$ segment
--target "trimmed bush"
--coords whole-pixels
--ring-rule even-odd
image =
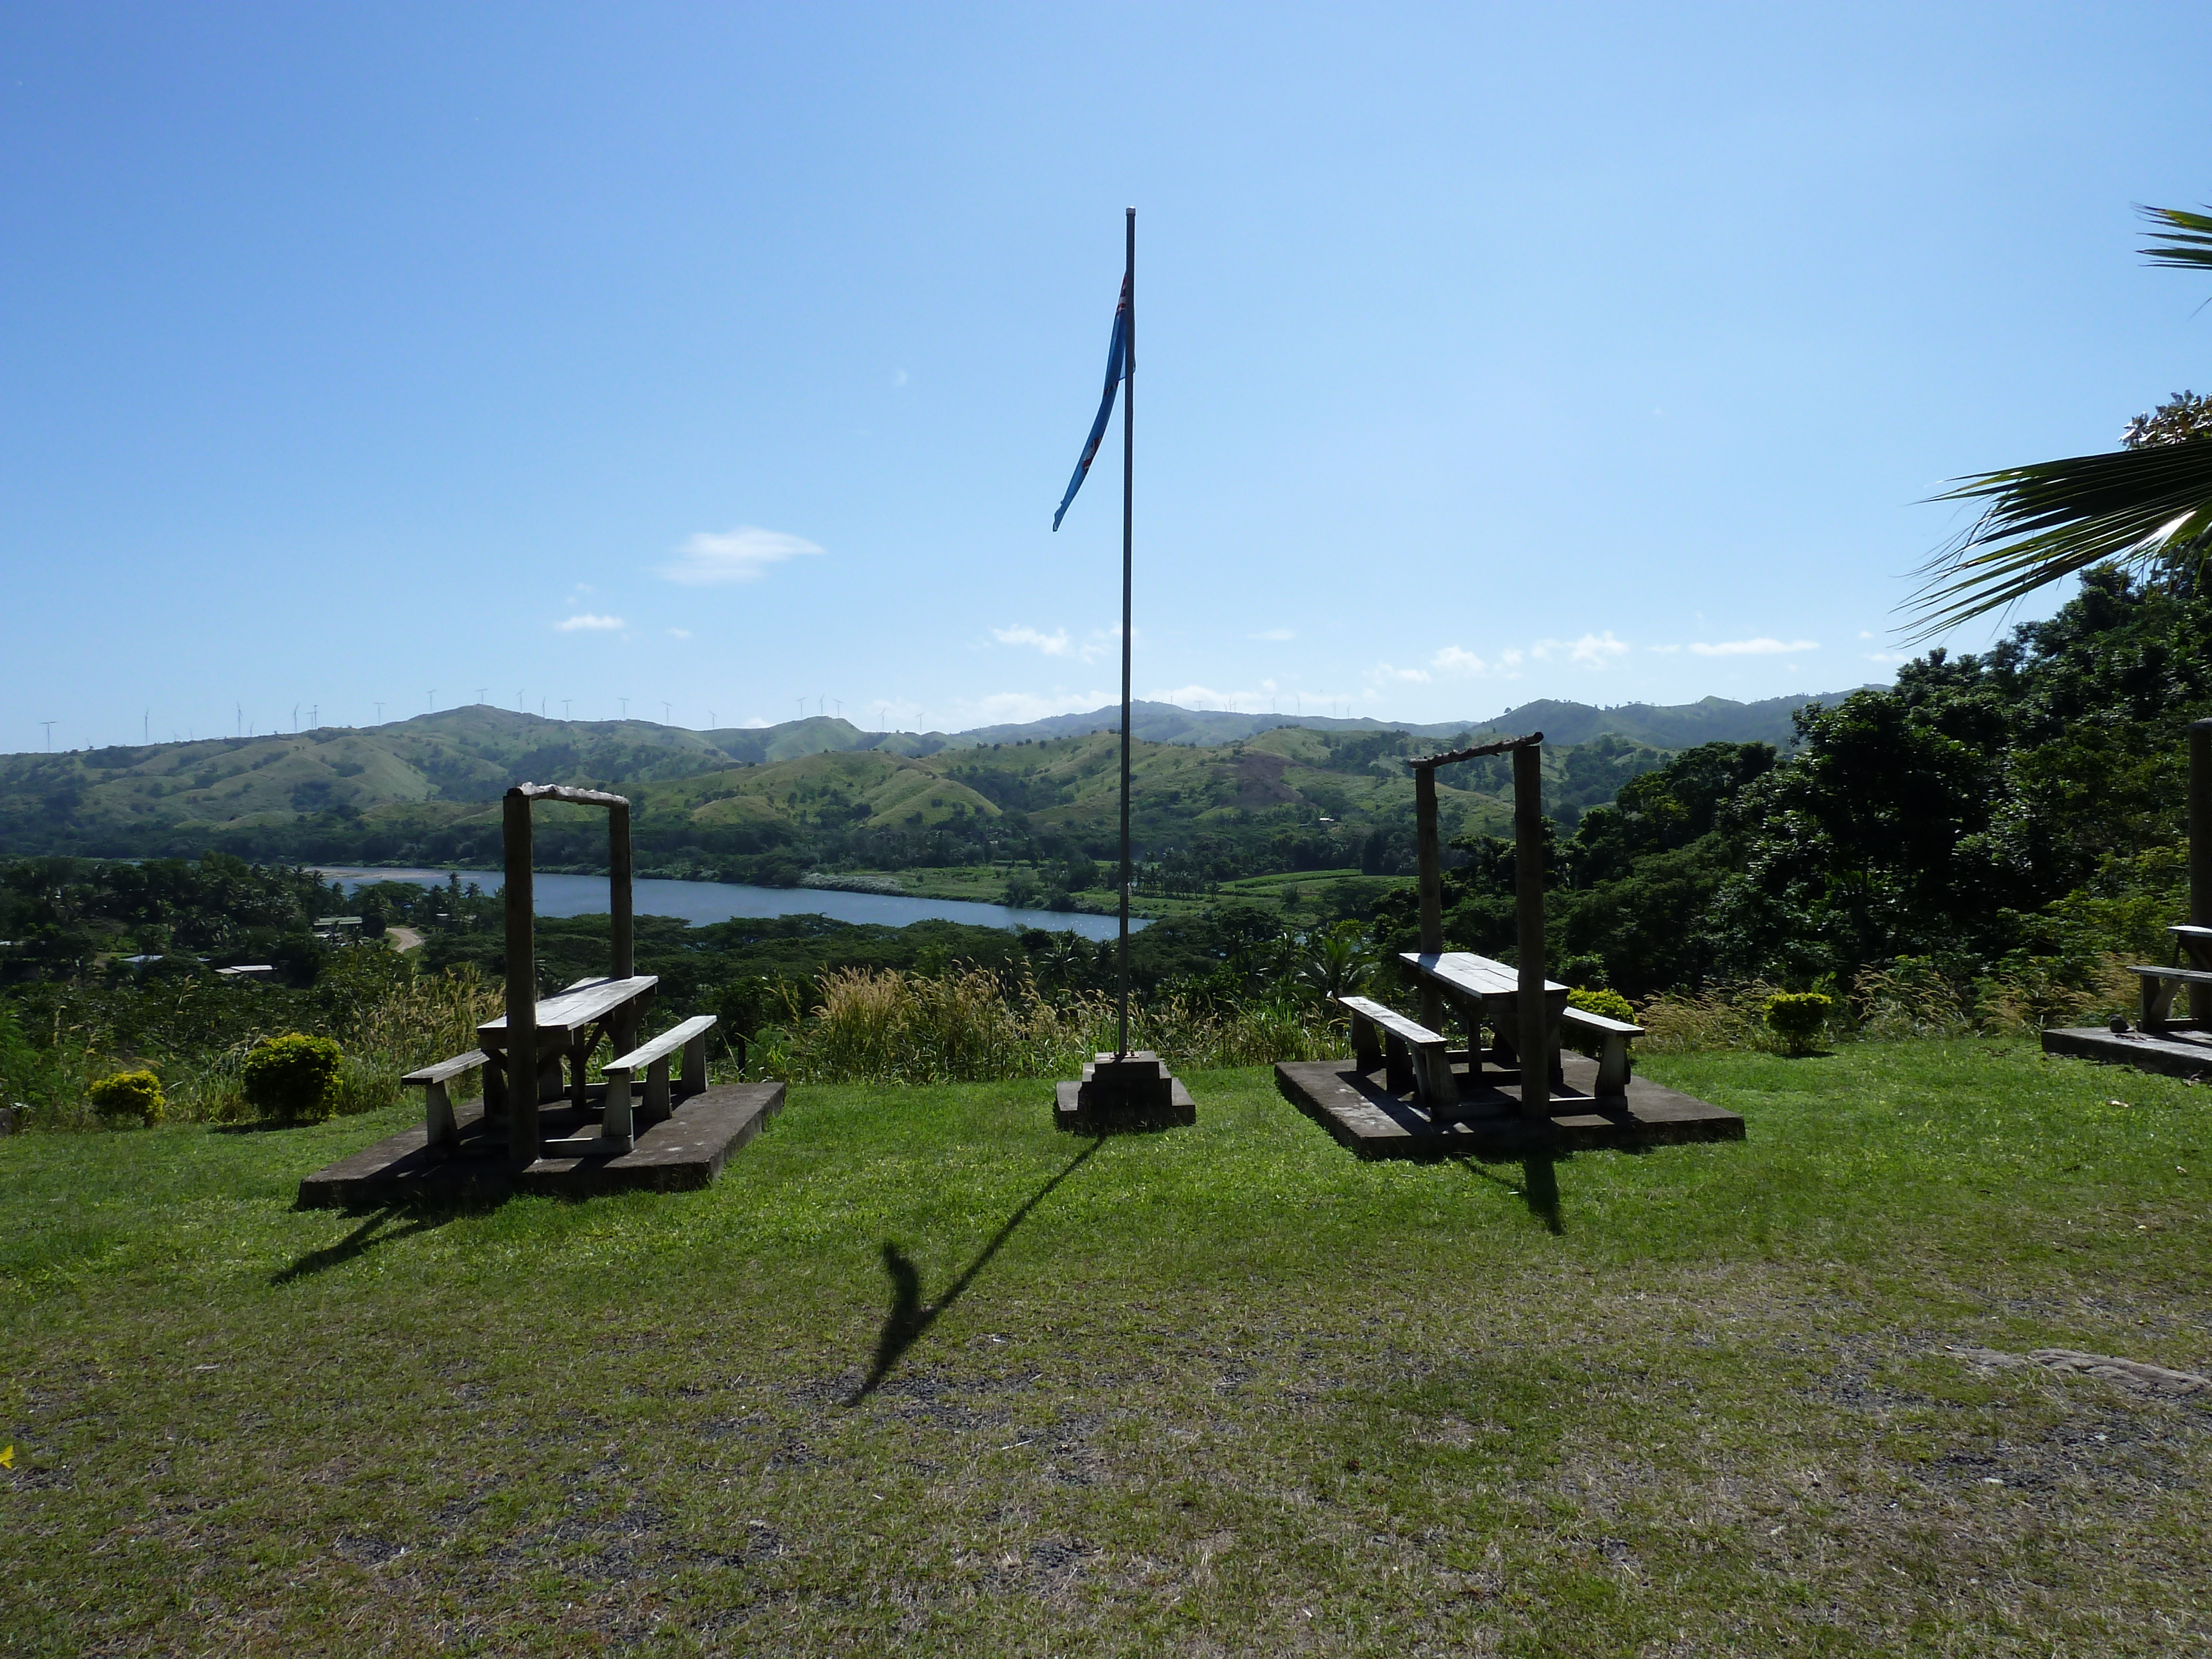
[[[135,1117],[149,1128],[160,1122],[165,1115],[167,1103],[161,1083],[152,1070],[142,1069],[110,1075],[89,1085],[86,1094],[97,1112],[110,1121]]]
[[[240,1069],[242,1091],[247,1103],[263,1115],[292,1122],[319,1122],[333,1116],[339,1099],[342,1052],[331,1039],[294,1033],[261,1042],[246,1056]]]
[[[1776,994],[1768,1000],[1764,1009],[1764,1024],[1783,1041],[1787,1053],[1801,1055],[1811,1052],[1834,1004],[1832,998],[1818,993],[1784,993]]]

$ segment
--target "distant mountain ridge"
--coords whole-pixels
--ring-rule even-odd
[[[1118,708],[954,733],[865,732],[841,717],[811,717],[768,727],[696,731],[640,720],[568,721],[474,704],[362,729],[348,727],[0,757],[0,854],[75,851],[104,856],[173,856],[220,844],[264,857],[452,857],[496,828],[499,796],[519,780],[618,788],[637,800],[640,834],[652,827],[667,848],[761,857],[889,825],[918,837],[949,826],[972,838],[1006,812],[1031,824],[1074,829],[1111,812]],[[1342,826],[1409,790],[1401,758],[1408,748],[1490,734],[1546,733],[1546,766],[1563,811],[1586,809],[1667,751],[1717,740],[1788,743],[1793,712],[1812,698],[1795,696],[1744,704],[1717,697],[1677,707],[1537,702],[1482,720],[1425,724],[1133,705],[1143,817],[1164,843],[1178,844],[1226,822]],[[1470,795],[1466,811],[1493,811]],[[1593,756],[1594,738],[1617,747]]]
[[[1670,750],[1715,741],[1766,742],[1784,747],[1793,738],[1792,715],[1808,702],[1839,702],[1847,692],[1796,694],[1747,702],[1712,696],[1686,705],[1626,704],[1606,708],[1559,700],[1539,700],[1486,719],[1423,723],[1291,714],[1186,709],[1176,705],[1136,700],[1132,706],[1134,734],[1142,741],[1208,745],[1248,738],[1283,726],[1325,731],[1400,731],[1444,738],[1468,732],[1518,735],[1540,730],[1550,743],[1571,745],[1610,734]],[[932,732],[911,740],[954,746],[1073,737],[1119,729],[1119,708],[1110,705],[1089,713],[1054,716],[1032,722],[978,728],[951,736]]]

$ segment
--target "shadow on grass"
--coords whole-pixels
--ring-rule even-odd
[[[345,1264],[371,1250],[436,1228],[469,1212],[471,1206],[393,1205],[384,1206],[368,1213],[354,1231],[336,1243],[312,1251],[270,1277],[271,1285],[287,1285]],[[387,1228],[386,1224],[401,1221],[405,1224]]]
[[[1555,1236],[1563,1236],[1565,1230],[1560,1196],[1556,1177],[1556,1158],[1550,1152],[1529,1153],[1522,1159],[1522,1179],[1517,1187],[1504,1176],[1497,1175],[1470,1157],[1462,1156],[1454,1159],[1474,1176],[1522,1199],[1531,1214]]]
[[[1100,1149],[1105,1139],[1094,1139],[1018,1207],[975,1258],[958,1273],[934,1304],[922,1304],[920,1270],[893,1240],[882,1245],[882,1258],[892,1287],[892,1304],[881,1331],[868,1376],[844,1403],[854,1407],[879,1389],[904,1353],[963,1292],[1036,1206]]]

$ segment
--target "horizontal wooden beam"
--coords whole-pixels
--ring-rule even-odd
[[[1501,740],[1490,744],[1423,757],[1410,757],[1405,763],[1416,769],[1428,769],[1540,745],[1543,741],[1543,733],[1540,732],[1521,737]]]
[[[580,805],[627,807],[631,804],[627,797],[610,793],[554,785],[540,785],[526,782],[514,787],[507,793],[509,797],[519,797],[529,800],[549,799]]]

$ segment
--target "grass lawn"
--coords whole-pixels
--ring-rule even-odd
[[[248,1133],[183,1129],[0,1141],[0,1432],[15,1449],[0,1483],[0,1648],[17,1654],[835,1653],[2183,1654],[2212,1644],[2212,1401],[2148,1399],[2095,1379],[1972,1366],[1947,1348],[2080,1347],[2189,1370],[2212,1369],[2204,1228],[2212,1093],[1990,1042],[1856,1046],[1806,1061],[1735,1054],[1650,1060],[1650,1073],[1747,1115],[1747,1143],[1496,1164],[1360,1164],[1277,1097],[1266,1071],[1191,1075],[1198,1129],[1093,1144],[1055,1135],[1043,1085],[794,1090],[787,1113],[706,1193],[356,1217],[290,1208],[298,1176],[401,1119]]]

